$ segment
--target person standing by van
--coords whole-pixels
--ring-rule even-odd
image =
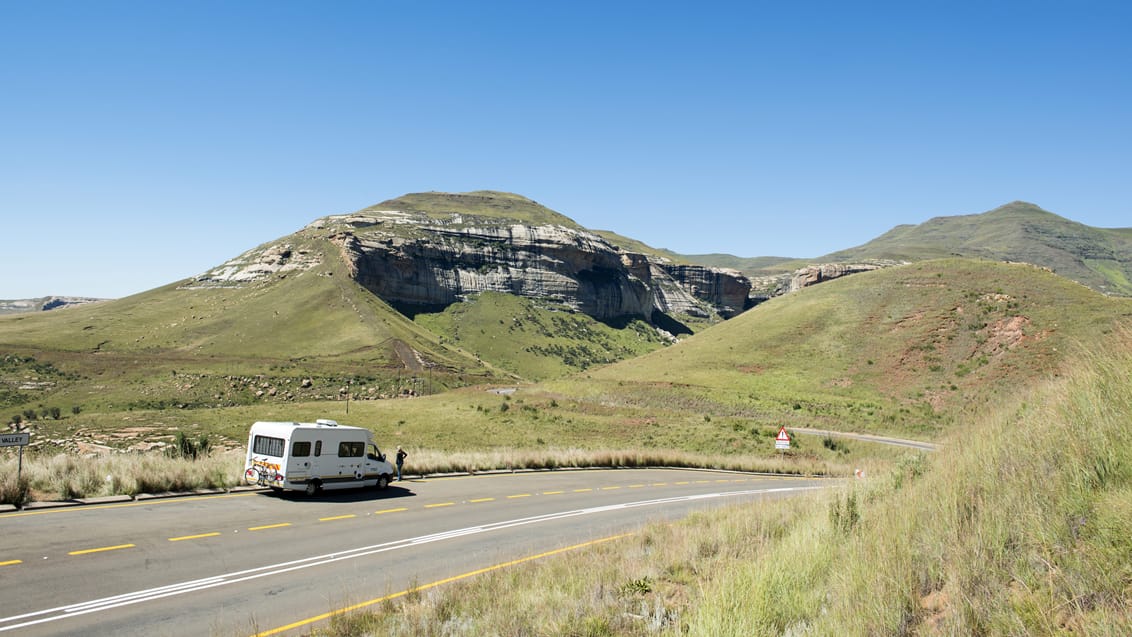
[[[396,460],[397,476],[398,481],[402,481],[402,469],[404,461],[408,454],[403,450],[401,446],[397,446]]]

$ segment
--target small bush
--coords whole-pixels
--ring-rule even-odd
[[[8,504],[20,506],[28,502],[29,484],[27,477],[22,475],[17,478],[16,472],[6,472],[0,480],[0,504]]]
[[[174,444],[166,450],[170,457],[194,460],[208,456],[211,450],[211,443],[208,437],[202,434],[195,440],[184,434],[184,432],[178,431],[175,437]]]

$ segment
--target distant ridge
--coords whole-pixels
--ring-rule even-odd
[[[919,225],[902,225],[863,245],[820,257],[822,261],[857,261],[867,259],[888,259],[914,261],[949,256],[958,256],[1028,263],[1048,268],[1058,274],[1109,295],[1132,296],[1132,228],[1118,229],[1096,228],[1066,219],[1028,202],[1016,201],[980,214],[933,218]]]
[[[83,297],[57,296],[46,296],[33,299],[7,300],[0,300],[0,314],[12,314],[30,312],[46,311],[98,302],[106,299]]]

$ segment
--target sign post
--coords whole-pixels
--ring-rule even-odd
[[[791,439],[786,430],[785,426],[781,426],[779,431],[775,439],[775,446],[777,450],[784,451],[790,449],[790,443]]]
[[[23,448],[29,444],[30,440],[30,433],[25,432],[23,433],[8,433],[0,434],[0,447],[18,446],[18,461],[17,486],[20,482],[22,471],[22,456]]]

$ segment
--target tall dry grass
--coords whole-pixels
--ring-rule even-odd
[[[0,485],[0,497],[4,503],[23,504],[30,500],[64,500],[114,495],[192,491],[198,489],[226,488],[235,485],[242,474],[243,452],[224,452],[193,460],[169,457],[163,454],[115,454],[85,457],[62,454],[24,459],[22,489],[15,486],[16,460],[5,460],[0,467],[4,477]]]
[[[825,475],[837,472],[848,472],[847,467],[835,466],[817,460],[744,456],[719,456],[689,453],[676,450],[615,450],[560,449],[549,448],[540,450],[520,449],[506,449],[449,453],[430,450],[410,450],[405,470],[411,474],[430,473],[474,472],[490,470],[551,469],[597,467],[683,467],[803,475]]]
[[[930,464],[907,464],[875,484],[837,496],[824,516],[818,514],[791,532],[787,544],[798,549],[797,558],[786,565],[767,560],[742,564],[712,586],[689,623],[692,634],[731,635],[807,634],[818,635],[987,635],[1132,634],[1132,429],[1128,424],[1132,418],[1132,340],[1126,334],[1112,350],[1084,354],[1076,372],[1012,403],[993,410],[962,432]],[[809,594],[799,594],[799,587],[784,585],[785,571],[816,574],[803,584]]]
[[[241,484],[244,460],[242,449],[214,453],[195,459],[173,458],[161,453],[139,454],[115,454],[87,457],[60,455],[45,457],[24,457],[23,481],[16,483],[16,458],[0,461],[0,503],[21,505],[34,500],[64,500],[114,495],[130,495],[226,488]],[[596,451],[577,449],[511,450],[450,453],[410,448],[405,470],[408,475],[478,472],[494,470],[554,469],[596,467],[690,467],[802,475],[823,475],[849,471],[846,467],[834,466],[818,460],[737,456],[711,456],[660,450],[618,450]]]
[[[690,611],[700,601],[702,586],[738,562],[771,558],[776,542],[794,525],[798,514],[793,507],[782,508],[768,501],[714,513],[695,513],[678,524],[654,524],[628,537],[581,547],[576,550],[479,575],[475,578],[439,587],[412,589],[368,608],[331,618],[330,624],[316,628],[312,634],[327,636],[385,635],[392,636],[567,635],[589,636],[620,635],[685,635]],[[815,510],[823,505],[821,500],[803,495],[800,510]]]

